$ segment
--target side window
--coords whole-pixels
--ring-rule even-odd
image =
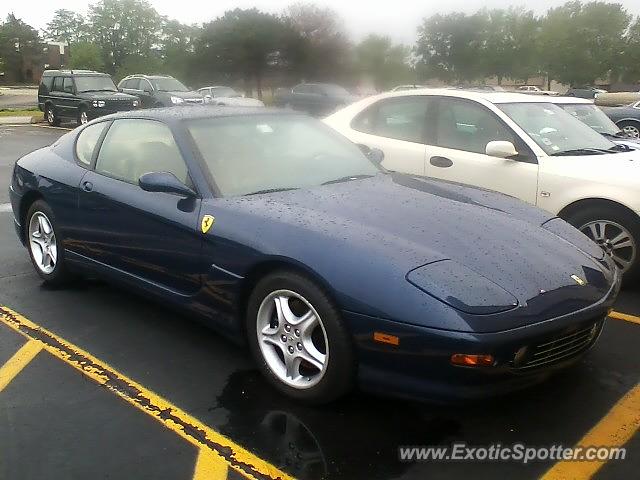
[[[101,135],[107,126],[109,122],[102,122],[86,127],[80,134],[76,143],[76,152],[78,160],[83,164],[87,166],[91,164],[92,157],[98,141]]]
[[[137,89],[142,90],[146,92],[150,92],[154,91],[149,81],[145,79],[135,79],[140,81],[139,82],[136,86]]]
[[[53,83],[54,77],[49,77],[51,76],[44,77],[43,75],[42,79],[42,83],[48,92],[52,90]]]
[[[53,82],[53,86],[52,91],[62,92],[63,90],[63,77],[55,77]]]
[[[186,166],[169,127],[163,123],[151,120],[133,119],[115,120],[103,141],[96,163],[96,172],[136,185],[140,176],[150,172],[167,172],[172,173],[182,182],[191,187],[191,183]]]
[[[384,137],[417,143],[424,143],[424,139],[427,120],[427,112],[430,99],[424,96],[405,96],[381,101],[371,106],[355,119],[352,126],[356,130]]]
[[[517,144],[514,134],[501,123],[495,114],[478,104],[472,102],[448,98],[440,98],[436,128],[437,146],[470,152],[485,154],[486,146],[490,141],[498,140],[507,141]]]
[[[63,83],[63,91],[66,93],[73,93],[73,81],[71,77],[65,77]]]

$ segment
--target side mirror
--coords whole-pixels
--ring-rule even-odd
[[[150,172],[142,175],[139,179],[138,184],[144,190],[150,192],[162,192],[187,197],[195,197],[198,195],[193,190],[182,183],[174,174],[167,172]]]
[[[377,148],[371,148],[366,145],[362,144],[357,144],[357,145],[365,156],[371,161],[377,165],[381,165],[384,159],[384,152]]]
[[[485,152],[488,156],[507,159],[519,155],[515,147],[512,142],[506,141],[492,141],[487,144]]]

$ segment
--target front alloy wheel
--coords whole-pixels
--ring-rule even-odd
[[[613,259],[622,272],[626,272],[633,264],[636,258],[637,252],[637,245],[631,233],[623,226],[611,220],[594,220],[578,228],[585,234],[603,248]]]
[[[246,316],[246,333],[251,352],[264,376],[276,389],[290,397],[303,402],[317,404],[330,402],[346,393],[354,383],[356,366],[351,337],[342,320],[342,313],[322,287],[309,278],[294,271],[284,270],[274,272],[262,278],[255,286],[248,300]]]
[[[263,357],[271,371],[284,383],[296,389],[304,389],[316,385],[322,378],[326,370],[329,352],[326,332],[322,320],[308,300],[298,293],[288,290],[277,290],[268,295],[261,303],[257,316],[257,337]]]

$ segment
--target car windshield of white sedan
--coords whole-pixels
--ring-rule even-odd
[[[75,79],[77,93],[99,91],[119,91],[111,78],[107,76],[77,76]]]
[[[620,132],[620,128],[601,110],[597,106],[589,104],[565,104],[561,106],[564,110],[584,123],[599,133],[607,135],[614,135],[614,136]]]
[[[211,90],[215,97],[240,97],[240,94],[230,87],[213,87]]]
[[[517,103],[501,104],[497,106],[516,123],[549,155],[594,155],[608,153],[614,153],[618,151],[615,145],[602,135],[583,123],[575,117],[558,106],[550,103],[539,103],[535,102],[527,103]]]
[[[311,187],[331,183],[354,180],[376,175],[381,170],[365,156],[356,145],[343,138],[316,120],[300,116],[260,115],[201,119],[188,121],[187,128],[194,140],[222,196],[232,196]]]

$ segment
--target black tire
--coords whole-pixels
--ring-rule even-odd
[[[258,282],[249,298],[246,319],[246,330],[248,342],[251,352],[261,372],[276,389],[295,400],[310,404],[323,404],[334,400],[347,393],[353,387],[356,367],[351,338],[341,318],[340,311],[322,288],[304,276],[294,272],[283,270],[269,274]],[[319,315],[327,337],[328,351],[326,369],[319,381],[311,387],[303,388],[296,388],[285,383],[270,368],[262,353],[257,336],[258,311],[264,299],[276,290],[290,290],[304,297],[312,306]]]
[[[60,119],[56,113],[55,107],[51,104],[47,104],[45,107],[44,113],[45,119],[50,126],[59,126],[61,122]]]
[[[623,279],[626,284],[639,282],[640,278],[640,217],[625,210],[623,208],[601,204],[602,205],[593,205],[581,210],[572,213],[564,219],[579,230],[589,223],[598,220],[602,220],[614,222],[627,229],[630,234],[635,245],[635,259],[630,267],[625,273]]]
[[[626,127],[627,128],[635,130],[634,134],[634,138],[640,138],[640,121],[621,121],[617,123],[617,125],[620,129],[624,131]]]
[[[79,108],[78,113],[77,120],[76,118],[77,123],[79,126],[83,125],[89,121],[88,117],[86,117],[86,121],[84,123],[83,121],[83,113],[87,115],[87,107],[83,107],[85,106]]]
[[[34,269],[47,285],[54,286],[60,286],[69,282],[73,278],[65,263],[63,243],[63,239],[57,226],[54,213],[46,202],[42,200],[37,200],[30,206],[24,222],[25,235],[27,247]],[[37,265],[32,248],[37,248],[32,246],[30,240],[29,227],[32,217],[39,212],[43,213],[49,221],[52,227],[56,239],[57,249],[57,257],[54,268],[50,273],[46,273]]]

